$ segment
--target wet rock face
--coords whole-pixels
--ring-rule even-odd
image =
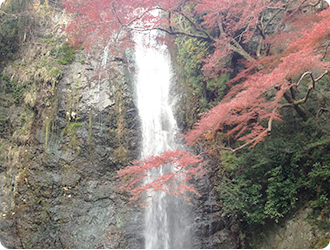
[[[215,188],[216,182],[216,178],[213,173],[207,170],[203,178],[198,178],[191,180],[200,196],[193,196],[191,200],[192,206],[192,215],[194,219],[194,223],[191,225],[193,234],[192,239],[193,248],[200,249],[223,249],[240,248],[239,233],[233,220],[233,218],[223,217],[222,214],[224,213],[221,207]],[[170,93],[174,99],[172,107],[176,109],[174,113],[177,118],[180,116],[178,111],[179,103],[184,101],[178,87],[178,83],[179,79],[173,79],[173,84]],[[207,160],[209,161],[207,169],[217,169],[218,163],[213,159],[210,156]],[[201,148],[196,147],[194,154],[198,154],[205,151]],[[188,124],[188,122],[182,121],[177,124],[183,126],[184,124]],[[180,127],[178,128],[182,131],[186,131],[188,128]],[[180,140],[180,143],[184,144],[184,140]]]
[[[33,209],[29,210],[34,218],[40,218],[41,227],[36,231],[25,228],[25,247],[34,248],[38,246],[45,248],[51,247],[72,248],[108,248],[141,247],[141,242],[129,242],[125,239],[140,231],[131,224],[132,217],[136,215],[118,189],[119,180],[116,179],[116,171],[121,167],[124,160],[117,158],[114,154],[118,146],[116,140],[121,138],[113,138],[115,133],[110,133],[114,125],[118,125],[118,120],[122,114],[115,111],[116,105],[114,95],[121,88],[130,89],[129,84],[121,74],[117,79],[119,83],[106,80],[102,81],[92,80],[94,76],[90,72],[84,73],[86,66],[79,63],[75,63],[64,71],[65,75],[58,87],[59,114],[56,118],[59,131],[51,136],[47,147],[39,156],[40,161],[35,163],[36,167],[34,171],[29,171],[26,177],[30,186],[22,185],[20,194],[25,195],[32,189],[31,199],[39,198]],[[131,130],[126,138],[130,142],[127,147],[132,153],[129,158],[137,157],[137,131]],[[132,110],[133,116],[137,115],[131,96],[122,97],[120,105]],[[19,225],[29,224],[24,215],[16,219]],[[74,131],[62,132],[72,124],[79,124]],[[116,120],[115,124],[111,124],[111,119]],[[121,73],[120,65],[116,70]],[[133,237],[139,239],[139,235]],[[97,63],[91,61],[92,65]]]
[[[6,145],[7,158],[1,160],[0,176],[1,196],[0,240],[2,244],[10,248],[143,248],[141,221],[142,214],[129,203],[129,198],[118,189],[120,181],[116,176],[117,171],[139,155],[139,120],[133,97],[134,89],[125,65],[120,62],[114,62],[107,66],[109,71],[100,79],[95,73],[100,66],[100,57],[96,55],[85,58],[86,63],[81,63],[82,52],[77,51],[81,58],[66,66],[62,66],[63,77],[58,83],[53,93],[49,93],[48,97],[39,92],[33,107],[7,106],[5,111],[27,109],[33,114],[31,130],[29,130],[29,140],[20,145],[12,141],[12,146]],[[1,136],[1,145],[10,142],[10,131],[20,126],[8,120]],[[47,117],[41,115],[47,111]],[[49,123],[44,119],[51,119]]]
[[[207,173],[203,178],[194,181],[196,187],[201,196],[197,197],[193,200],[193,213],[195,220],[193,226],[193,230],[195,234],[193,238],[194,242],[194,248],[207,249],[230,249],[239,247],[239,242],[237,236],[232,228],[233,223],[231,219],[222,216],[223,211],[222,211],[217,200],[214,188],[214,181],[211,173]]]

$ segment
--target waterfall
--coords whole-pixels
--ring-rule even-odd
[[[137,81],[137,96],[138,108],[141,120],[142,128],[142,142],[141,159],[151,155],[159,155],[165,151],[177,149],[180,146],[176,143],[177,127],[170,105],[169,94],[170,85],[172,76],[170,56],[166,46],[159,43],[155,40],[156,34],[156,30],[146,34],[135,34],[136,47]],[[191,248],[191,228],[192,223],[189,216],[189,205],[181,198],[171,196],[159,191],[159,192],[146,194],[152,196],[152,200],[149,200],[152,205],[145,209],[145,248]],[[148,182],[167,171],[172,171],[172,166],[164,166],[151,172],[144,182]]]

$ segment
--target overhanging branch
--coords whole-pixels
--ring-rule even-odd
[[[316,79],[314,79],[312,72],[309,71],[304,73],[300,78],[297,84],[293,85],[297,87],[298,87],[304,78],[309,75],[311,79],[311,84],[308,89],[306,93],[305,97],[299,100],[295,101],[292,102],[293,105],[297,105],[304,104],[307,100],[311,91],[315,89],[316,85],[315,86],[316,82],[317,82],[322,79],[325,75],[329,73],[329,71],[327,70]]]
[[[230,151],[234,153],[235,153],[240,150],[253,143],[258,139],[261,137],[265,137],[265,133],[266,134],[270,133],[268,132],[268,128],[266,129],[257,136],[257,137],[250,141],[238,147],[233,149],[234,148],[226,147],[218,147],[213,150],[218,149],[223,150]]]
[[[163,31],[168,34],[171,35],[183,35],[195,38],[206,39],[204,40],[209,40],[209,37],[203,35],[188,33],[190,32],[180,31],[171,31],[164,28],[159,27],[155,27],[157,28],[153,28],[161,31]],[[148,29],[151,30],[153,29]]]
[[[209,40],[213,41],[216,39],[210,35],[206,30],[202,28],[197,26],[195,22],[193,22],[190,18],[180,11],[175,11],[179,14],[185,18],[192,26],[197,31],[202,33],[207,36]]]

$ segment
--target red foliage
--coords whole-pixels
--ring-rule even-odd
[[[285,32],[286,38],[279,34],[282,39],[280,47],[287,43],[288,45],[282,52],[254,61],[252,65],[242,72],[230,82],[240,81],[240,83],[232,87],[221,103],[211,109],[196,125],[185,137],[188,144],[192,145],[201,138],[205,138],[211,134],[215,134],[217,131],[226,129],[227,138],[234,138],[253,145],[261,141],[270,132],[270,128],[261,125],[263,121],[280,120],[279,112],[281,108],[284,94],[287,90],[293,86],[292,79],[300,79],[298,77],[308,70],[317,69],[325,70],[329,69],[329,63],[321,60],[324,56],[324,49],[319,50],[330,34],[330,9],[326,9],[320,13],[313,16],[313,22],[306,26],[301,25],[303,16],[295,20],[294,30],[289,30]],[[276,91],[272,98],[267,97],[267,93]]]
[[[176,8],[182,1],[174,0],[161,1],[151,0],[96,0],[63,0],[63,5],[69,13],[73,13],[75,17],[66,29],[67,36],[70,43],[75,46],[80,46],[83,44],[87,50],[94,46],[104,46],[108,44],[113,45],[110,49],[114,52],[120,53],[125,48],[133,44],[129,31],[133,29],[151,29],[162,23],[159,16],[155,15],[152,10],[161,8],[166,9]]]
[[[121,190],[128,191],[132,194],[131,200],[134,201],[140,198],[141,195],[146,193],[146,191],[162,191],[169,194],[176,195],[180,195],[187,199],[189,197],[184,193],[190,192],[198,194],[193,185],[189,181],[195,176],[203,176],[203,170],[201,166],[202,158],[199,156],[192,155],[185,151],[178,150],[165,152],[160,156],[152,156],[140,161],[133,161],[134,166],[129,166],[122,170],[118,171],[118,175],[122,178]],[[172,165],[174,170],[166,173],[160,176],[152,176],[153,169],[162,167],[169,164]],[[146,177],[152,178],[152,182],[146,183]]]

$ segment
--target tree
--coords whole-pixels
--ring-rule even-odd
[[[185,151],[177,150],[165,152],[160,156],[151,156],[146,159],[139,161],[133,161],[134,166],[129,166],[122,170],[118,171],[118,175],[122,178],[122,183],[121,188],[126,191],[128,191],[132,194],[131,201],[137,201],[144,193],[145,198],[149,198],[145,194],[148,191],[162,191],[169,194],[182,196],[187,199],[190,198],[184,193],[188,192],[192,192],[198,195],[198,193],[192,184],[187,182],[195,176],[202,176],[204,172],[201,166],[202,159],[200,156],[192,155]],[[156,179],[148,183],[145,183],[145,178],[152,175],[151,169],[162,167],[167,165],[171,165],[174,166],[174,172],[170,171],[161,176],[157,176]],[[149,205],[146,201],[145,205]]]
[[[63,3],[69,12],[76,13],[76,17],[67,29],[69,40],[74,44],[83,43],[89,48],[97,38],[100,44],[105,45],[114,40],[117,47],[113,47],[114,51],[120,51],[120,47],[131,45],[130,31],[156,29],[161,30],[172,36],[189,36],[210,43],[210,54],[204,60],[203,68],[205,77],[217,77],[221,72],[230,70],[230,62],[234,54],[240,59],[241,70],[230,82],[230,89],[222,101],[205,114],[192,130],[184,136],[190,146],[200,142],[205,143],[221,135],[216,145],[216,149],[236,151],[248,145],[255,145],[271,133],[273,121],[281,119],[281,109],[285,107],[293,108],[304,121],[309,118],[308,112],[302,107],[316,88],[319,81],[329,74],[329,63],[326,59],[329,45],[328,37],[330,33],[330,9],[325,9],[327,4],[322,0],[296,0],[292,1],[258,0],[239,0],[235,1],[213,0],[106,0],[67,0]],[[160,166],[159,162],[174,162],[184,156],[185,163],[197,164],[194,157],[174,152],[136,163],[136,165],[119,172],[120,176],[134,176],[135,181],[129,181],[126,187],[136,195],[147,189],[168,190],[164,187],[165,181],[175,178],[175,174],[169,174],[144,187],[136,187],[150,168]],[[319,111],[329,111],[328,106],[322,105]],[[161,15],[154,15],[152,10],[161,10]],[[177,188],[175,193],[185,191]],[[189,164],[185,164],[186,169],[190,169]]]
[[[274,34],[268,39],[261,38],[268,44],[269,50],[262,58],[260,54],[259,45],[255,55],[256,59],[248,60],[249,66],[230,82],[240,81],[231,88],[222,102],[210,110],[186,136],[187,144],[192,144],[202,137],[207,139],[213,138],[214,134],[221,130],[225,132],[227,140],[232,138],[242,140],[244,144],[235,149],[225,148],[234,151],[238,150],[247,145],[257,143],[270,133],[273,120],[280,120],[280,109],[284,107],[293,107],[303,119],[307,120],[308,116],[301,106],[306,102],[310,94],[316,87],[316,83],[329,73],[329,63],[324,61],[329,44],[327,40],[329,33],[329,21],[330,9],[309,16],[309,22],[306,22],[306,14],[299,13],[293,17],[287,18],[286,24],[291,26]],[[305,95],[299,100],[297,92],[301,84],[309,76],[310,82]],[[210,67],[213,59],[210,59],[206,67]],[[283,99],[287,100],[287,104],[283,104]],[[294,12],[299,12],[297,8]],[[316,69],[320,70],[316,74]],[[268,124],[264,126],[266,120]]]

